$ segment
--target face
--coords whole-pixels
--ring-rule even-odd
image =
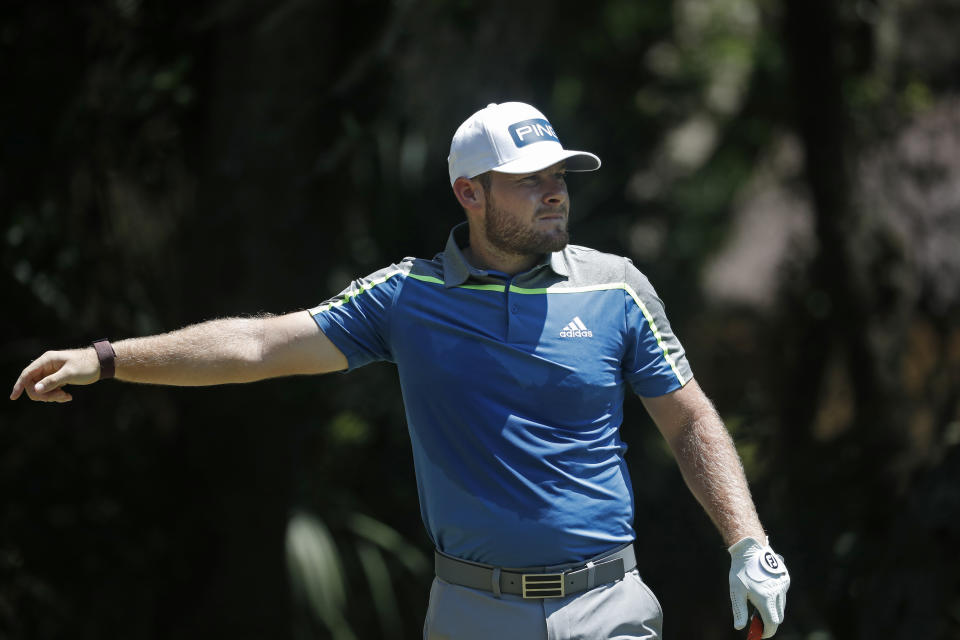
[[[516,255],[539,255],[563,249],[569,242],[568,230],[569,200],[565,180],[565,168],[562,162],[541,171],[528,174],[508,174],[492,172],[490,189],[486,191],[485,210],[485,235],[489,243],[501,251]]]

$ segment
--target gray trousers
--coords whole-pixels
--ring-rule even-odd
[[[563,598],[526,600],[519,596],[505,594],[498,598],[492,593],[452,584],[435,577],[432,585],[423,636],[425,640],[557,640],[660,639],[663,615],[659,602],[641,579],[637,570],[633,570],[616,582],[598,586],[591,590]]]

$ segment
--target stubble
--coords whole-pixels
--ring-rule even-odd
[[[525,224],[497,206],[489,197],[485,204],[485,229],[486,237],[490,244],[501,251],[515,255],[540,255],[562,250],[569,242],[569,234],[567,226],[568,204],[551,210],[563,213],[564,219],[561,225],[549,230],[539,230],[533,227],[533,223]],[[538,210],[537,215],[541,214],[544,210]]]

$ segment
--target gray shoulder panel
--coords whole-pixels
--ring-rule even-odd
[[[353,298],[396,277],[404,277],[409,274],[416,259],[407,257],[395,264],[380,269],[364,277],[359,278],[353,281],[341,292],[309,310],[309,312],[313,315],[344,304],[348,302]]]
[[[625,270],[623,279],[629,293],[639,307],[667,361],[680,382],[681,386],[685,386],[693,376],[684,348],[675,334],[665,312],[665,306],[647,277],[635,267],[629,259],[624,258]]]
[[[569,275],[566,282],[557,287],[580,287],[623,282],[626,258],[577,245],[568,245],[561,254]]]

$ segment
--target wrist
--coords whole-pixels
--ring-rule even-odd
[[[99,380],[109,379],[115,376],[115,360],[116,356],[115,351],[108,339],[101,339],[93,342],[93,346],[99,363]]]
[[[764,528],[755,518],[753,522],[737,522],[732,526],[722,529],[721,532],[724,541],[728,548],[741,541],[746,538],[751,538],[757,541],[762,545],[768,543],[768,537]]]
[[[769,546],[769,538],[764,535],[759,537],[755,536],[745,536],[740,538],[733,544],[728,547],[728,552],[732,555],[754,546],[760,548],[767,546]]]

